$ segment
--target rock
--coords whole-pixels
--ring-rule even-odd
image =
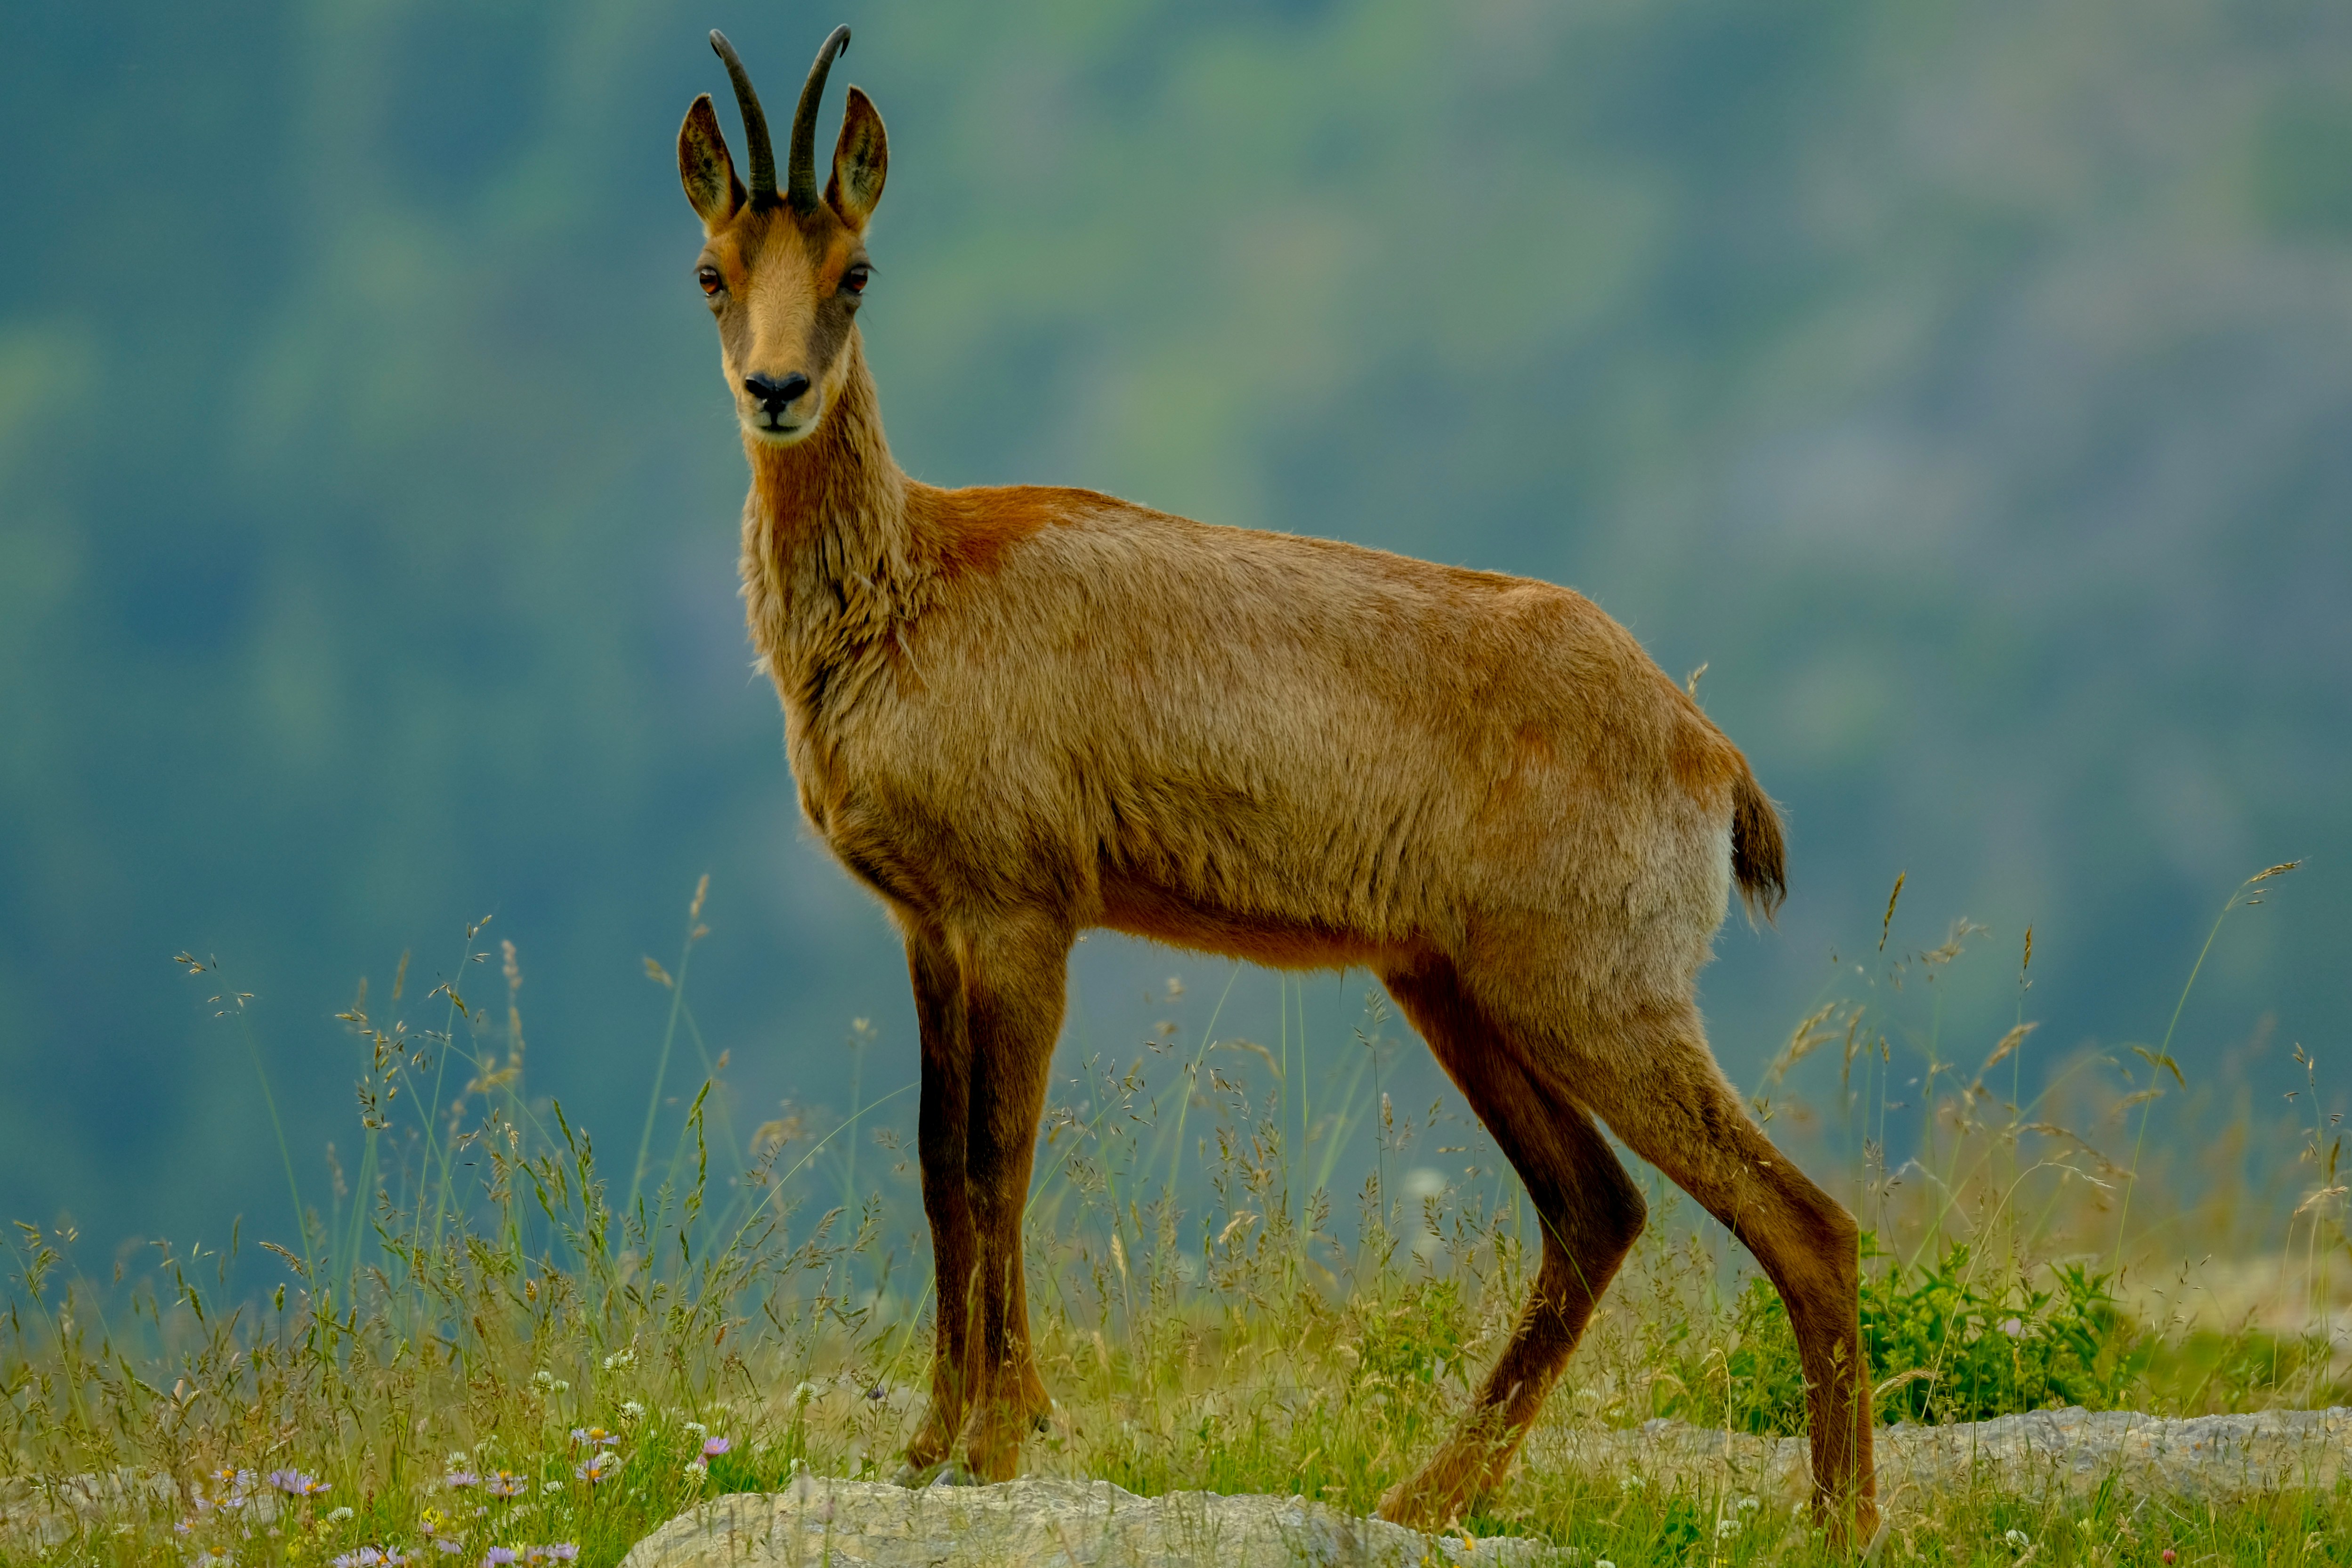
[[[1384,1521],[1360,1519],[1303,1499],[1180,1492],[1147,1500],[1107,1483],[1026,1479],[996,1486],[904,1488],[801,1476],[783,1493],[727,1495],[684,1514],[635,1545],[623,1568],[751,1568],[755,1565],[839,1564],[839,1568],[1091,1568],[1267,1567],[1314,1564],[1428,1568],[1549,1563],[1563,1555],[1531,1542],[1424,1536]]]
[[[1276,1564],[1511,1565],[1570,1563],[1572,1556],[1530,1540],[1427,1536],[1298,1499],[1185,1492],[1146,1500],[1103,1481],[1026,1479],[992,1487],[908,1489],[802,1476],[783,1493],[722,1497],[673,1521],[633,1549],[623,1568],[739,1568],[829,1563],[867,1568],[1157,1567],[1212,1563],[1218,1568],[1272,1568]],[[1880,1500],[1890,1515],[1931,1513],[1940,1495],[1979,1489],[2043,1499],[2087,1495],[2110,1480],[2127,1491],[2211,1502],[2300,1488],[2330,1489],[2352,1472],[2352,1410],[2341,1408],[2176,1419],[2068,1408],[1944,1427],[1882,1427],[1875,1443]],[[1634,1429],[1545,1428],[1521,1464],[1574,1469],[1660,1489],[1756,1495],[1797,1504],[1809,1491],[1808,1448],[1803,1437],[1761,1438],[1657,1419]]]
[[[2088,1494],[2110,1479],[2126,1491],[2217,1502],[2245,1495],[2294,1489],[2330,1489],[2352,1469],[2352,1409],[2284,1411],[2175,1419],[2071,1407],[1945,1426],[1895,1426],[1876,1433],[1875,1458],[1880,1500],[1895,1507],[1962,1489],[1994,1489],[2032,1498]],[[1656,1419],[1631,1431],[1588,1428],[1544,1434],[1522,1462],[1613,1473],[1665,1488],[1723,1487],[1797,1501],[1809,1488],[1809,1450],[1803,1437],[1763,1438]]]
[[[77,1475],[52,1481],[24,1477],[0,1478],[0,1543],[25,1543],[40,1552],[87,1532],[179,1505],[181,1490],[171,1476],[124,1468],[103,1473]]]

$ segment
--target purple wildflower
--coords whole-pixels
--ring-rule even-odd
[[[284,1468],[271,1471],[267,1479],[270,1484],[288,1495],[301,1497],[318,1496],[331,1489],[331,1485],[296,1468]]]
[[[512,1547],[491,1547],[485,1554],[483,1561],[484,1568],[499,1568],[517,1562],[518,1554]]]
[[[479,1475],[469,1470],[459,1468],[451,1470],[445,1476],[443,1485],[453,1489],[460,1489],[479,1484],[481,1479]]]
[[[616,1445],[620,1439],[618,1434],[600,1426],[572,1429],[571,1436],[574,1443],[600,1447],[609,1447]]]
[[[501,1468],[493,1473],[484,1483],[485,1489],[490,1495],[504,1499],[515,1497],[527,1489],[528,1482],[524,1478],[506,1469]]]
[[[575,1468],[575,1477],[593,1484],[608,1479],[621,1469],[621,1457],[608,1449],[599,1449],[584,1463]]]
[[[714,1436],[706,1438],[700,1452],[706,1459],[727,1453],[731,1447],[731,1440],[725,1436]]]

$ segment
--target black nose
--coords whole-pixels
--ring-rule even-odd
[[[746,377],[742,385],[771,420],[781,417],[787,406],[802,396],[811,387],[809,378],[801,373],[795,372],[779,379],[756,374]]]

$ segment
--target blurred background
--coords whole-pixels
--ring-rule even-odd
[[[913,1017],[889,928],[798,823],[773,693],[750,671],[733,564],[744,467],[692,265],[699,237],[675,175],[676,127],[696,92],[727,94],[704,33],[727,28],[782,121],[824,30],[855,26],[844,68],[887,117],[893,157],[863,328],[899,461],[929,481],[1082,483],[1213,521],[1298,531],[1574,584],[1627,624],[1672,673],[1708,666],[1700,695],[1790,815],[1793,894],[1776,931],[1727,924],[1703,995],[1727,1069],[1752,1086],[1793,1025],[1842,983],[1979,923],[1896,1048],[1976,1061],[2018,1015],[2038,1020],[2025,1086],[2073,1054],[2160,1040],[2217,910],[2249,872],[2309,857],[2215,940],[2173,1039],[2187,1080],[2272,1117],[2314,1053],[2329,1105],[2352,1002],[2352,12],[2308,0],[1920,0],[1049,4],[26,4],[0,28],[0,1212],[79,1228],[99,1257],[131,1237],[285,1229],[285,1181],[255,1070],[266,1072],[308,1202],[324,1204],[363,1060],[336,1016],[369,974],[379,1012],[404,950],[410,1023],[436,1027],[469,921],[494,914],[459,988],[504,1012],[494,943],[517,944],[531,1085],[613,1149],[633,1148],[671,996],[642,960],[675,966],[697,878],[710,873],[693,1011],[742,1124],[914,1081]],[[1125,1058],[1165,1018],[1194,1037],[1277,1030],[1273,977],[1099,936],[1078,951],[1064,1062]],[[1320,1060],[1344,1061],[1361,1017],[1362,976],[1310,978],[1294,1005]],[[1399,1102],[1441,1092],[1423,1052],[1395,1060]],[[1896,872],[1907,875],[1885,960],[1874,951]],[[213,1016],[222,989],[253,995],[242,1024]],[[701,1077],[681,1045],[667,1093]]]

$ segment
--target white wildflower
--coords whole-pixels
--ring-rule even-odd
[[[325,1517],[328,1523],[336,1523],[350,1520],[354,1517],[354,1510],[348,1506],[341,1506],[330,1511]]]

